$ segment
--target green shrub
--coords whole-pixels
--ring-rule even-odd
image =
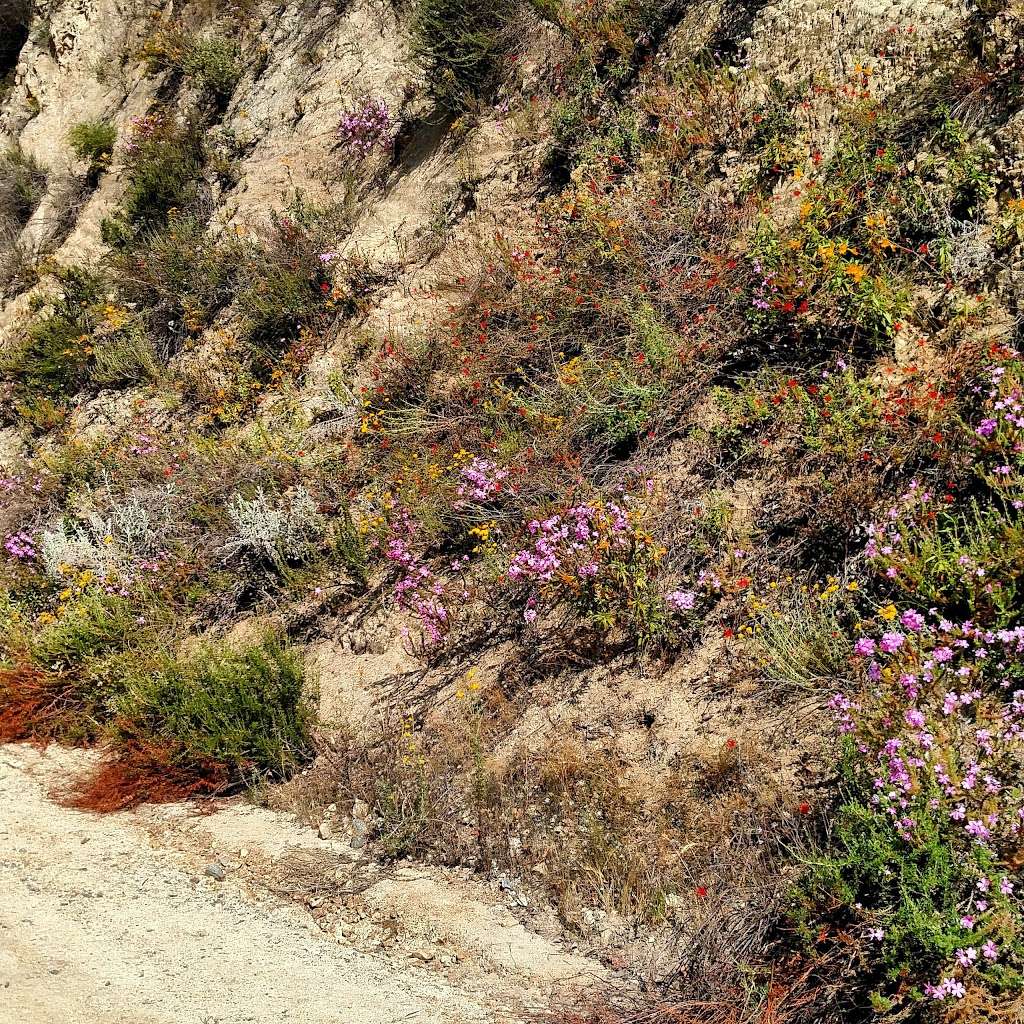
[[[257,353],[266,356],[280,352],[323,311],[329,290],[328,268],[319,255],[337,244],[331,211],[323,211],[297,204],[286,214],[275,214],[262,236],[249,242],[243,249],[236,276],[237,288],[236,305],[246,325],[247,339]]]
[[[17,146],[13,146],[0,156],[0,226],[6,221],[20,226],[28,221],[44,196],[47,185],[47,175],[34,158]]]
[[[159,366],[153,347],[140,322],[136,320],[94,339],[89,381],[97,387],[114,387],[154,380],[159,376]]]
[[[239,48],[233,40],[218,36],[200,36],[183,30],[169,29],[158,33],[146,43],[143,55],[151,72],[167,70],[180,75],[219,102],[231,97],[242,72]]]
[[[119,294],[125,302],[135,303],[144,314],[151,332],[157,337],[195,333],[207,324],[212,316],[231,301],[235,291],[233,282],[243,253],[243,244],[233,236],[213,237],[200,216],[184,214],[172,217],[167,224],[142,232],[131,244],[114,250],[109,261]]]
[[[51,620],[28,637],[27,649],[18,652],[51,681],[52,691],[45,705],[35,709],[36,726],[47,722],[46,731],[69,742],[89,742],[97,740],[109,726],[114,706],[123,693],[126,679],[139,670],[143,645],[141,638],[145,627],[139,623],[139,608],[120,596],[105,594],[87,583],[83,592],[78,585],[87,575],[73,573],[68,579],[67,595],[73,593],[56,615],[46,613]]]
[[[237,45],[230,40],[218,37],[194,38],[184,53],[181,66],[183,74],[218,99],[226,99],[233,93],[242,72]]]
[[[813,865],[803,897],[819,907],[864,905],[876,909],[886,938],[882,947],[884,972],[893,979],[910,974],[922,976],[948,962],[957,948],[977,940],[959,922],[976,876],[978,866],[959,857],[942,834],[921,831],[912,845],[904,841],[881,815],[855,799],[840,808],[834,822],[830,852]]]
[[[77,123],[70,131],[68,135],[69,144],[79,159],[89,161],[91,175],[95,175],[109,164],[117,137],[117,129],[112,123],[96,120]]]
[[[414,52],[417,59],[431,77],[430,85],[434,92],[452,106],[462,106],[469,99],[486,91],[496,80],[501,59],[508,49],[507,31],[516,6],[513,0],[496,0],[492,3],[481,4],[466,0],[417,0],[412,23]]]
[[[122,307],[104,303],[104,281],[91,271],[72,267],[58,271],[62,291],[51,299],[51,308],[30,324],[21,343],[0,364],[0,373],[13,381],[15,398],[24,417],[42,426],[48,418],[48,410],[41,402],[60,403],[90,385],[101,387],[127,384],[152,379],[159,373],[156,356],[139,317]]]
[[[986,507],[973,500],[960,508],[933,507],[935,503],[922,503],[922,508],[907,507],[908,514],[887,524],[893,536],[884,553],[873,560],[880,574],[893,567],[895,584],[914,599],[943,608],[945,612],[1000,626],[1012,625],[1019,617],[1018,581],[1024,568],[1024,519],[1018,511],[995,504]]]
[[[114,219],[104,221],[102,228],[104,240],[110,245],[123,245],[130,241],[141,231],[165,225],[171,211],[184,209],[195,200],[203,167],[204,149],[201,132],[196,125],[177,123],[160,113],[144,119],[137,124],[134,135],[126,150],[126,168],[128,181],[121,207]]]
[[[66,268],[60,272],[62,291],[53,301],[52,309],[31,324],[21,345],[4,360],[1,372],[15,381],[19,393],[30,398],[61,398],[74,393],[86,382],[91,347],[86,343],[96,321],[91,306],[100,298],[100,283],[95,274],[79,268]]]
[[[35,635],[30,652],[33,661],[44,668],[79,672],[90,662],[125,648],[138,632],[137,612],[126,599],[90,592],[77,599],[58,618]]]
[[[154,674],[132,681],[118,707],[122,729],[131,739],[169,744],[183,761],[197,763],[215,762],[227,766],[238,781],[285,776],[310,757],[312,714],[304,689],[304,670],[300,656],[273,637],[239,653],[205,650],[186,661],[168,660]]]

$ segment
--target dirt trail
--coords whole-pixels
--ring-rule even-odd
[[[509,1021],[517,1016],[509,1002],[506,979],[478,977],[474,985],[453,982],[430,967],[354,949],[321,930],[304,908],[230,875],[223,882],[203,874],[210,847],[175,848],[167,833],[154,828],[144,815],[93,816],[57,806],[46,795],[63,753],[50,758],[26,747],[0,747],[0,1021],[33,1024],[237,1024],[244,1022],[295,1022],[301,1024],[381,1024],[406,1021],[439,1024]],[[302,831],[277,815],[275,830],[289,829],[301,843]]]

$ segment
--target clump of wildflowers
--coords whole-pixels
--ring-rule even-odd
[[[668,607],[673,611],[680,614],[692,611],[694,609],[696,601],[696,596],[692,591],[676,590],[667,594],[665,600]]]
[[[1009,622],[1016,617],[1015,601],[1017,570],[1020,559],[1020,514],[1014,510],[972,501],[961,507],[951,507],[950,495],[938,496],[915,481],[881,521],[870,525],[865,552],[883,576],[916,598],[960,608],[987,621]]]
[[[386,559],[401,570],[401,574],[393,589],[393,596],[397,607],[409,613],[417,620],[425,646],[435,648],[443,644],[454,623],[454,616],[451,610],[457,601],[468,599],[468,592],[463,588],[457,593],[452,593],[448,582],[416,554],[413,548],[416,532],[415,523],[407,511],[402,511],[393,521],[383,550]],[[405,628],[402,635],[409,640],[410,632]],[[456,562],[452,569],[461,569],[462,565]]]
[[[500,495],[504,489],[510,473],[508,469],[500,468],[493,461],[474,456],[471,462],[460,470],[457,494],[463,503],[469,501],[480,503],[492,500]]]
[[[394,143],[396,124],[386,102],[380,98],[366,98],[359,106],[343,115],[337,131],[342,146],[348,155],[365,159],[376,149],[389,149]]]
[[[1020,365],[1015,359],[988,366],[982,392],[984,397],[982,415],[973,432],[980,470],[987,483],[1016,509],[1024,508],[1024,382]]]
[[[532,520],[526,528],[533,542],[516,553],[508,570],[509,578],[516,581],[533,580],[542,583],[552,583],[568,562],[573,564],[565,569],[579,580],[591,580],[599,574],[599,566],[595,546],[604,535],[610,547],[619,547],[626,542],[628,519],[620,506],[613,504],[604,510],[589,504],[581,504],[542,520]]]
[[[126,155],[132,155],[137,153],[148,144],[159,141],[168,134],[169,124],[167,117],[159,112],[139,117],[132,118],[130,122],[130,134],[123,146]]]
[[[37,554],[33,538],[24,530],[8,535],[4,542],[4,548],[10,558],[19,561],[27,561],[35,558]]]
[[[526,525],[527,542],[512,553],[506,578],[524,589],[528,595],[523,620],[533,622],[542,606],[553,607],[565,600],[588,616],[591,624],[605,631],[620,626],[630,630],[642,644],[664,637],[668,624],[668,612],[688,611],[689,593],[676,591],[671,602],[661,594],[656,581],[665,552],[644,528],[643,504],[624,492],[616,501],[579,503],[543,519],[533,519]]]
[[[1024,826],[1024,626],[989,630],[969,621],[956,623],[911,607],[876,636],[862,636],[853,648],[860,684],[831,700],[839,731],[849,745],[848,766],[872,828],[890,832],[897,856],[913,860],[929,849],[942,849],[944,862],[955,867],[959,883],[944,886],[945,905],[935,907],[932,964],[940,974],[924,986],[924,993],[933,1000],[961,999],[971,984],[984,982],[998,960],[1001,970],[1019,959],[1024,916],[1010,867],[1022,846]],[[883,949],[894,958],[896,948],[921,939],[902,927],[885,929],[896,937],[883,941]],[[949,961],[941,962],[941,950],[949,948]]]

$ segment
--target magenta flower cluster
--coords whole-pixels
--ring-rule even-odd
[[[936,505],[936,495],[916,478],[894,504],[889,507],[881,520],[870,524],[865,528],[868,539],[865,548],[865,553],[869,559],[881,564],[887,577],[894,579],[898,576],[900,556],[906,552],[906,546],[914,541],[913,528],[916,523],[933,512]]]
[[[418,621],[424,644],[430,648],[441,646],[454,623],[450,610],[457,600],[467,600],[470,594],[463,588],[458,594],[452,594],[448,582],[423,561],[412,549],[416,531],[413,521],[406,511],[397,516],[384,549],[386,559],[401,570],[401,575],[393,588],[393,596],[397,606],[412,615]],[[453,571],[461,569],[461,564],[457,563],[452,566]],[[410,634],[406,627],[402,634],[409,640]]]
[[[343,115],[337,131],[342,146],[349,155],[364,158],[368,157],[374,149],[389,149],[394,142],[396,125],[386,101],[379,98],[367,98],[359,106]]]
[[[128,447],[128,453],[137,457],[145,457],[156,453],[157,447],[153,437],[145,433],[139,433],[133,436],[132,442]]]
[[[985,414],[974,429],[975,441],[987,480],[997,491],[1003,493],[1017,510],[1024,507],[1024,479],[1021,472],[1024,467],[1024,386],[1019,363],[1012,361],[993,365],[987,368],[985,384],[982,390]]]
[[[163,115],[157,113],[134,118],[130,122],[131,134],[124,144],[125,153],[130,155],[136,153],[147,144],[159,140],[166,132],[168,128],[168,122]]]
[[[25,493],[30,492],[37,493],[41,491],[43,486],[43,478],[40,474],[30,479],[21,475],[1,475],[0,480],[0,491],[8,494]]]
[[[513,582],[530,584],[533,588],[523,617],[528,622],[534,621],[540,592],[553,583],[582,590],[593,583],[608,555],[629,546],[630,524],[628,514],[621,505],[613,502],[603,507],[588,503],[579,504],[543,520],[533,519],[526,528],[533,542],[519,550],[512,557],[506,576]]]
[[[33,539],[29,534],[23,531],[7,535],[4,544],[4,548],[10,558],[21,561],[34,559],[37,554]]]
[[[955,623],[934,614],[908,608],[899,618],[899,627],[886,628],[879,637],[860,637],[854,648],[864,683],[854,692],[836,694],[831,701],[840,732],[854,744],[856,770],[862,774],[876,812],[886,818],[902,841],[913,847],[920,834],[940,834],[963,863],[979,866],[976,889],[962,899],[960,927],[986,937],[1010,913],[1022,927],[1020,907],[1010,899],[1016,886],[1006,874],[989,874],[981,865],[997,863],[1021,846],[1024,829],[1024,672],[1024,626],[990,631],[970,621]],[[934,1000],[963,997],[963,974],[998,960],[1001,951],[991,935],[977,949],[969,945],[958,951],[948,975],[925,990]]]
[[[464,505],[467,501],[480,503],[492,500],[502,493],[510,473],[508,469],[498,467],[493,461],[474,456],[470,463],[461,469],[456,493]]]
[[[680,614],[694,610],[696,599],[696,594],[691,591],[676,590],[667,594],[665,598],[666,605],[673,611]]]
[[[575,562],[574,571],[580,577],[585,579],[595,577],[599,570],[597,553],[592,550],[604,532],[614,541],[624,538],[630,523],[625,512],[618,504],[610,504],[605,510],[591,504],[581,504],[542,520],[532,520],[527,527],[533,543],[514,554],[507,576],[514,581],[531,580],[550,583],[567,562]]]

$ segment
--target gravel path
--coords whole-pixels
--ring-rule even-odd
[[[232,879],[220,882],[202,874],[202,865],[181,851],[156,847],[147,833],[119,816],[97,817],[60,807],[46,797],[46,759],[23,747],[0,747],[0,1020],[28,1024],[239,1024],[246,1021],[302,1024],[389,1024],[407,1021],[428,1024],[463,1024],[493,1020],[478,996],[470,996],[431,972],[348,948],[323,934],[298,907],[249,890]]]

